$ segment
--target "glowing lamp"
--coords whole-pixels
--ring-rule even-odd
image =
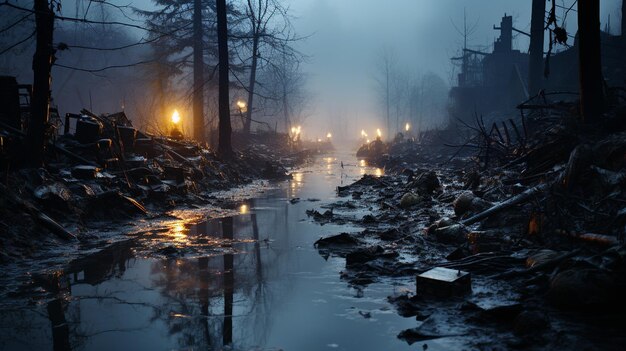
[[[171,119],[172,123],[176,125],[180,123],[181,119],[179,112],[176,110],[175,109],[171,117]]]
[[[408,123],[407,122],[405,126],[405,130],[407,133],[410,129],[410,124]]]

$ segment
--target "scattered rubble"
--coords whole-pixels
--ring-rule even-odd
[[[48,241],[47,231],[62,240],[83,240],[89,226],[97,226],[98,221],[131,221],[138,218],[154,218],[169,210],[202,206],[218,201],[211,193],[263,179],[280,180],[289,178],[287,167],[292,167],[312,156],[310,151],[292,149],[273,133],[255,136],[255,142],[246,144],[228,160],[223,160],[211,150],[199,144],[182,139],[148,134],[136,129],[124,113],[98,115],[83,109],[80,114],[67,114],[64,127],[66,133],[51,139],[47,149],[45,168],[24,168],[24,133],[0,121],[3,154],[0,160],[3,198],[0,204],[2,256],[0,260],[11,260],[27,254],[42,243],[38,238]],[[23,216],[28,216],[30,220],[24,221]]]
[[[491,287],[504,282],[515,297],[499,303],[492,294],[474,293],[458,300],[497,306],[456,309],[445,299],[430,300],[420,291],[391,299],[401,315],[416,315],[421,320],[444,314],[447,331],[420,327],[402,332],[399,336],[410,343],[438,338],[463,337],[478,328],[485,332],[484,322],[506,319],[505,326],[491,327],[516,337],[506,347],[572,348],[585,337],[572,330],[589,328],[585,321],[561,313],[603,313],[601,328],[593,327],[594,338],[614,338],[623,333],[625,304],[621,298],[626,291],[625,237],[626,223],[626,132],[617,121],[624,120],[623,109],[617,108],[606,114],[606,121],[595,126],[579,126],[573,116],[559,112],[558,118],[547,108],[523,111],[515,135],[501,130],[503,124],[495,123],[489,129],[479,116],[469,141],[446,149],[407,140],[386,144],[379,140],[360,149],[359,156],[366,158],[368,163],[385,168],[385,175],[378,177],[367,175],[354,183],[337,189],[339,196],[352,196],[351,208],[340,202],[330,207],[342,209],[331,216],[312,216],[319,222],[352,223],[368,228],[359,233],[342,234],[342,238],[351,238],[340,246],[318,247],[323,255],[333,254],[346,258],[346,267],[340,276],[353,285],[366,285],[388,276],[412,277],[435,268],[476,275],[475,283],[480,291],[497,291]],[[621,126],[610,130],[604,129],[605,125]],[[357,210],[366,215],[350,215]],[[571,103],[567,111],[576,111]],[[477,338],[471,342],[478,346],[480,342]],[[554,335],[569,335],[565,339]]]

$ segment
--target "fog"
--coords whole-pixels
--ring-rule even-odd
[[[385,2],[370,0],[293,0],[282,2],[288,7],[294,31],[304,39],[293,44],[305,57],[300,67],[305,78],[302,90],[306,97],[293,118],[294,124],[302,124],[303,136],[310,139],[322,137],[331,132],[339,139],[356,139],[363,128],[372,133],[376,128],[389,129],[384,125],[385,115],[381,92],[382,59],[387,55],[393,59],[392,95],[410,94],[410,86],[420,86],[431,95],[421,96],[421,100],[429,100],[432,106],[419,110],[421,129],[444,125],[448,118],[446,108],[447,90],[456,84],[457,70],[449,58],[459,56],[463,43],[464,17],[468,31],[468,47],[490,53],[499,32],[493,28],[505,13],[513,16],[513,26],[520,31],[529,32],[531,1],[509,0],[394,0]],[[152,112],[143,110],[148,101],[141,100],[147,95],[150,74],[136,74],[147,70],[145,66],[138,69],[121,70],[115,69],[95,74],[71,71],[60,67],[53,67],[53,95],[62,112],[76,112],[81,107],[91,107],[99,113],[129,108],[132,118],[145,120]],[[57,53],[58,63],[78,67],[92,67],[141,61],[149,48],[145,45],[136,50],[110,54],[111,60],[96,52],[87,53],[75,49]],[[29,62],[35,44],[32,40],[19,47],[16,56],[4,56],[0,73],[17,75],[21,83],[28,83],[32,77]],[[610,25],[612,33],[619,34],[621,0],[603,0],[601,4],[602,29]],[[143,25],[143,20],[134,11],[111,8],[107,18]],[[131,37],[147,39],[147,34],[127,27],[114,27],[109,30],[125,40],[123,44],[132,42]],[[78,16],[88,7],[86,2],[63,1],[62,15]],[[528,38],[521,34],[514,34],[513,48],[524,52],[528,51]],[[404,121],[415,120],[409,106],[402,106],[405,112],[395,111],[397,123],[404,125]],[[565,26],[571,36],[576,32],[576,7],[568,15]],[[95,44],[88,39],[99,34],[89,25],[86,31],[79,30],[81,42]],[[155,9],[151,0],[137,0],[127,5],[142,9]],[[77,29],[72,32],[60,30],[56,37],[69,40],[76,39]],[[177,102],[187,115],[191,113],[189,101]],[[558,6],[569,7],[572,1],[558,1]],[[27,7],[32,6],[30,1],[17,1]],[[566,10],[560,7],[556,12],[562,17]],[[190,75],[182,75],[179,79],[191,81]],[[207,118],[216,109],[208,107]],[[244,94],[231,92],[233,99]],[[99,15],[94,7],[89,15]],[[7,37],[0,41],[8,43],[12,41]],[[437,87],[427,86],[434,80]],[[116,46],[111,42],[104,46]]]
[[[463,38],[456,28],[462,30],[465,9],[468,28],[474,28],[468,39],[468,47],[490,49],[499,32],[493,29],[505,13],[513,16],[515,28],[526,32],[530,30],[531,1],[509,0],[396,0],[383,2],[371,0],[296,0],[290,2],[297,18],[296,27],[300,33],[314,33],[309,39],[301,44],[301,49],[311,56],[305,70],[309,73],[309,89],[313,95],[314,107],[305,125],[316,133],[323,133],[317,126],[329,123],[337,128],[337,116],[348,123],[366,124],[370,129],[375,125],[382,125],[383,120],[381,106],[377,103],[374,77],[377,70],[377,56],[381,50],[393,50],[400,66],[404,68],[407,74],[417,74],[431,71],[441,76],[450,85],[455,83],[453,69],[450,58],[458,55],[463,45]],[[621,0],[601,1],[603,28],[610,14],[614,34],[619,32]],[[514,47],[525,53],[528,49],[528,38],[520,34],[514,36]],[[576,12],[571,12],[568,16],[566,28],[573,35],[576,30]],[[570,2],[560,1],[556,3],[569,6]],[[358,134],[360,126],[354,128]]]

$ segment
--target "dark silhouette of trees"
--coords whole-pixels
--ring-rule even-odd
[[[529,92],[531,96],[537,94],[543,86],[543,59],[545,11],[546,0],[532,0],[531,34],[529,52],[530,52],[529,63]]]
[[[218,60],[219,58],[219,98],[218,102],[219,106],[218,141],[218,152],[221,157],[225,158],[229,158],[232,153],[231,135],[232,131],[230,116],[229,77],[229,62],[228,39],[227,10],[225,0],[217,0],[216,4],[217,24]]]
[[[29,162],[34,166],[40,166],[43,162],[43,157],[46,139],[45,135],[48,123],[49,115],[51,75],[51,69],[55,51],[53,47],[54,14],[53,9],[54,4],[47,1],[49,0],[35,0],[34,4],[36,31],[36,50],[33,59],[33,71],[34,75],[33,86],[33,96],[31,104],[31,110],[27,133],[30,156]]]
[[[593,122],[598,120],[599,116],[603,111],[604,104],[603,83],[601,61],[600,15],[600,5],[598,0],[578,0],[578,25],[579,47],[579,68],[580,90],[580,105],[582,116],[584,122]]]
[[[294,36],[286,8],[277,0],[247,0],[244,12],[245,18],[249,25],[245,38],[250,46],[250,67],[247,91],[248,96],[246,116],[243,128],[245,135],[250,133],[257,81],[257,74],[263,64],[273,64],[273,58],[288,56],[290,60],[301,61],[301,56],[292,48],[291,43],[301,39]]]
[[[175,76],[192,70],[193,82],[190,91],[193,113],[193,135],[196,140],[201,142],[206,140],[205,125],[205,90],[212,77],[205,77],[206,66],[215,66],[217,59],[217,48],[215,44],[216,31],[215,10],[215,0],[153,0],[158,10],[146,11],[136,11],[146,18],[146,27],[152,30],[151,39],[155,41],[152,45],[153,51],[153,59],[160,64],[160,76],[165,71],[166,78],[170,79]]]
[[[194,0],[193,17],[193,78],[193,115],[194,137],[197,141],[201,142],[205,140],[204,121],[204,96],[203,92],[204,80],[203,39],[202,22],[202,0]]]
[[[621,13],[621,33],[622,37],[625,37],[626,35],[626,0],[623,0],[622,2]]]

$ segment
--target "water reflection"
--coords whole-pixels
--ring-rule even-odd
[[[392,286],[370,286],[366,298],[355,298],[355,292],[337,277],[345,262],[331,258],[328,262],[321,258],[313,247],[313,242],[322,235],[328,235],[352,229],[330,225],[321,227],[311,221],[302,221],[306,210],[323,203],[302,201],[294,204],[284,200],[296,193],[303,198],[331,199],[342,172],[357,178],[362,166],[353,163],[341,169],[339,158],[326,158],[314,165],[311,172],[297,172],[289,183],[262,199],[252,200],[240,206],[238,216],[209,220],[191,225],[187,219],[171,221],[168,230],[148,234],[115,244],[95,254],[73,262],[61,273],[46,281],[52,297],[44,303],[16,313],[0,313],[0,349],[104,350],[121,349],[225,349],[240,350],[263,349],[319,350],[335,344],[344,349],[385,349],[404,350],[409,348],[394,337],[399,331],[415,325],[411,319],[407,321],[387,311],[386,297],[391,293]],[[29,326],[17,333],[22,337],[19,342],[11,341],[17,324]],[[375,317],[365,320],[358,313],[360,309],[372,312]],[[330,164],[333,176],[324,174]]]
[[[374,167],[370,167],[365,159],[359,159],[358,163],[359,173],[362,176],[366,174],[370,174],[376,176],[376,177],[380,177],[384,175],[384,171],[382,168]]]

